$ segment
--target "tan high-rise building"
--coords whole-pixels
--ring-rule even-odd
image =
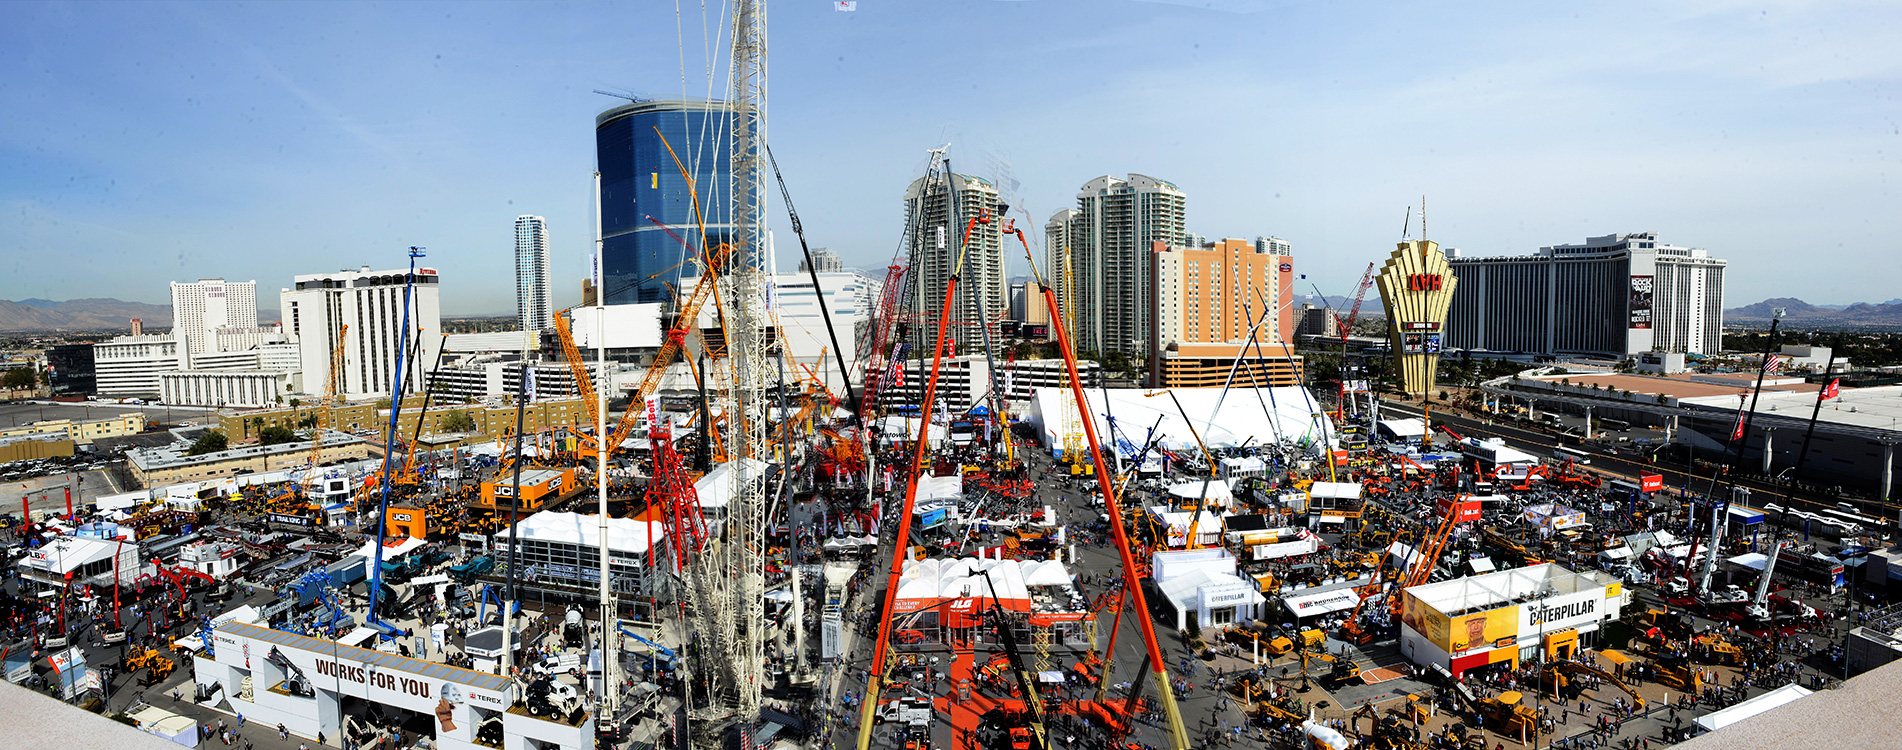
[[[1067,241],[1071,271],[1070,286],[1061,303],[1075,308],[1066,314],[1078,352],[1119,353],[1144,356],[1154,335],[1151,329],[1151,242],[1182,243],[1185,236],[1186,193],[1169,181],[1132,173],[1125,179],[1103,175],[1081,186],[1075,211],[1059,213],[1046,224],[1046,242],[1052,243],[1060,230]],[[1061,267],[1052,276],[1061,279]]]
[[[960,173],[928,185],[923,177],[910,184],[904,198],[906,221],[911,236],[908,271],[916,296],[911,300],[920,326],[911,333],[914,346],[927,353],[934,344],[945,288],[957,268],[961,250],[964,266],[952,303],[952,323],[947,338],[961,351],[983,344],[984,335],[977,321],[997,321],[1008,307],[997,190],[988,180]],[[947,182],[955,182],[954,190],[948,189]],[[972,224],[977,217],[988,220]]]
[[[1281,346],[1291,338],[1294,319],[1286,305],[1292,298],[1292,255],[1267,252],[1267,247],[1242,239],[1226,239],[1195,247],[1180,247],[1161,242],[1152,242],[1151,379],[1156,386],[1207,385],[1207,374],[1219,370],[1225,377],[1236,356],[1247,356],[1251,368],[1267,365],[1253,360],[1272,360],[1275,385],[1292,384],[1289,377],[1298,373],[1298,362]]]

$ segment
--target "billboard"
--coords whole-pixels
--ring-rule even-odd
[[[1664,487],[1663,477],[1658,474],[1641,474],[1639,478],[1641,491],[1646,492],[1655,492],[1662,491]]]
[[[1475,614],[1464,615],[1452,621],[1449,633],[1448,652],[1456,654],[1468,651],[1510,647],[1516,644],[1519,620],[1519,606],[1507,606]]]
[[[1452,514],[1455,523],[1461,523],[1480,520],[1481,516],[1482,501],[1472,496],[1466,496],[1466,499],[1458,500],[1446,499],[1439,504],[1439,511],[1443,514]]]
[[[1436,646],[1454,656],[1469,652],[1508,647],[1516,645],[1521,617],[1519,605],[1510,605],[1476,613],[1449,618],[1409,593],[1403,595],[1402,620]]]
[[[1653,307],[1654,277],[1649,275],[1634,275],[1630,277],[1629,316],[1629,329],[1652,329]]]
[[[1581,592],[1532,601],[1518,607],[1519,617],[1514,625],[1523,633],[1549,632],[1595,621],[1616,614],[1607,612],[1603,605],[1608,589],[1595,587]]]
[[[1403,353],[1410,354],[1438,354],[1441,350],[1441,335],[1437,333],[1406,333],[1404,336]]]

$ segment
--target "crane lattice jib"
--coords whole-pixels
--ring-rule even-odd
[[[725,281],[731,286],[725,335],[734,385],[729,392],[729,443],[736,470],[767,457],[770,447],[765,435],[767,370],[764,330],[767,268],[764,217],[763,162],[767,123],[766,19],[763,0],[739,0],[734,4],[731,61],[730,199],[736,251]],[[724,575],[728,586],[725,625],[733,633],[724,655],[735,678],[729,703],[741,721],[752,722],[758,718],[762,699],[765,649],[765,477],[738,473],[727,531]]]
[[[1355,291],[1350,312],[1346,319],[1342,321],[1337,317],[1337,321],[1340,325],[1340,333],[1341,339],[1344,343],[1350,335],[1353,327],[1358,318],[1366,293],[1372,284],[1376,268],[1376,263],[1370,263]]]
[[[625,413],[605,445],[618,446],[631,434],[645,400],[657,391],[668,368],[684,349],[687,334],[696,326],[700,309],[713,291],[716,281],[712,259],[709,258],[705,269],[689,295],[678,310],[674,327],[668,331],[663,345],[645,374]]]
[[[559,341],[576,386],[577,394],[584,394],[582,401],[586,409],[587,424],[600,424],[599,406],[596,399],[585,396],[597,392],[573,337],[571,320],[564,314],[557,314],[554,321]],[[581,436],[582,442],[593,442],[595,437]],[[583,435],[577,430],[576,435]]]
[[[329,358],[325,389],[313,418],[314,428],[311,441],[311,452],[305,478],[306,483],[312,481],[321,462],[321,450],[325,430],[328,424],[331,407],[338,399],[340,391],[340,382],[344,368],[343,362],[348,324],[339,324],[337,339]]]
[[[906,269],[900,265],[894,264],[888,267],[870,336],[869,346],[865,350],[868,354],[865,364],[861,406],[862,416],[867,417],[874,412],[877,394],[883,389],[887,348],[895,325],[903,289],[902,280]]]

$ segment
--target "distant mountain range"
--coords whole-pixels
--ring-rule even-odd
[[[126,301],[110,298],[91,298],[60,301],[32,298],[18,301],[0,300],[0,331],[9,332],[129,330],[131,318],[141,319],[145,329],[156,332],[169,330],[173,324],[171,306]],[[278,310],[259,309],[259,323],[277,322]]]
[[[1881,303],[1857,303],[1845,305],[1812,305],[1795,298],[1772,298],[1754,304],[1725,310],[1725,318],[1731,320],[1770,320],[1776,308],[1785,309],[1785,320],[1795,321],[1858,324],[1902,324],[1902,297]]]

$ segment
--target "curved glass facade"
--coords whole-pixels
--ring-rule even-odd
[[[697,192],[708,241],[717,244],[730,235],[730,109],[722,102],[657,101],[632,103],[606,111],[597,118],[597,162],[600,175],[604,302],[610,305],[667,301],[669,284],[677,286],[681,276],[698,276],[698,268],[683,242],[697,249],[703,245],[692,193]],[[673,156],[695,178],[692,192]]]

